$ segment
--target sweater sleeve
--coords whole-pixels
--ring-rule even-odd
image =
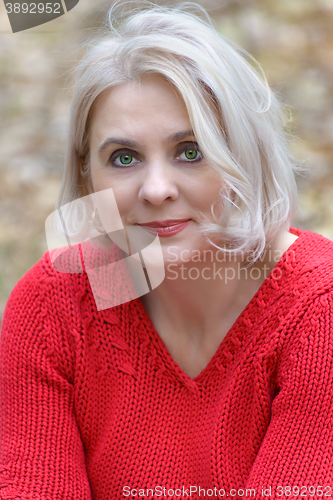
[[[67,328],[62,315],[57,312],[57,298],[62,294],[60,277],[48,275],[43,266],[39,263],[23,277],[13,290],[6,307],[0,340],[0,499],[75,500],[91,500],[91,493],[86,470],[84,450],[74,412],[73,350],[71,351]]]
[[[319,296],[310,304],[295,330],[297,341],[287,337],[286,347],[280,366],[278,377],[280,391],[273,401],[271,408],[271,419],[266,433],[247,480],[246,488],[255,488],[256,497],[287,498],[303,497],[310,498],[333,498],[333,336],[333,293],[329,292]]]

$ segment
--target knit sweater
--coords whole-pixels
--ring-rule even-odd
[[[284,254],[228,332],[215,354],[199,375],[192,379],[176,364],[150,321],[140,299],[101,311],[97,310],[86,273],[63,274],[54,270],[47,254],[21,279],[12,292],[6,308],[0,340],[0,420],[0,499],[77,500],[112,500],[126,498],[267,498],[324,498],[333,496],[333,242],[313,232],[289,228],[299,237]]]

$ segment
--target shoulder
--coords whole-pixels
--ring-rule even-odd
[[[81,336],[93,321],[103,322],[104,316],[113,318],[123,314],[129,300],[138,296],[130,288],[130,281],[125,273],[126,267],[123,260],[118,261],[114,250],[108,251],[99,248],[95,249],[90,245],[75,245],[75,246],[60,248],[50,252],[46,252],[43,256],[18,282],[11,293],[5,308],[2,329],[8,329],[9,324],[13,325],[18,321],[23,329],[25,325],[37,325],[47,321],[53,324],[60,323],[62,331],[67,330],[73,331],[75,337]],[[99,302],[103,304],[101,308]]]
[[[46,252],[40,260],[28,271],[24,275],[18,282],[11,293],[7,303],[5,313],[14,308],[17,312],[29,309],[34,309],[38,304],[42,304],[44,308],[48,306],[49,312],[58,305],[68,303],[68,298],[74,292],[73,288],[76,282],[78,282],[79,275],[56,271],[53,266],[50,257],[49,252]]]
[[[307,231],[291,228],[291,232],[298,235],[298,239],[291,245],[280,261],[278,268],[281,272],[281,276],[277,273],[276,279],[271,278],[272,285],[275,289],[271,303],[271,308],[275,314],[277,327],[269,338],[275,342],[278,337],[283,361],[296,359],[296,353],[302,352],[306,357],[308,343],[315,343],[319,349],[322,342],[331,342],[333,338],[332,332],[333,324],[332,312],[333,300],[333,242],[327,238],[311,231]]]
[[[41,363],[46,370],[49,362],[54,366],[58,366],[58,357],[63,359],[59,365],[63,363],[68,367],[73,366],[73,354],[69,345],[68,326],[68,318],[58,308],[59,297],[67,287],[62,285],[57,275],[53,270],[48,256],[46,253],[19,281],[14,288],[7,302],[2,323],[0,339],[0,372],[14,370],[18,377],[20,372],[19,366],[26,366],[28,371],[34,370]]]
[[[299,260],[302,259],[303,263],[307,265],[315,265],[320,264],[325,261],[333,265],[333,241],[319,234],[309,230],[303,230],[295,228],[290,228],[290,231],[298,237],[295,243],[289,249],[295,249],[292,247],[297,247],[297,255]]]
[[[48,342],[52,341],[62,344],[67,334],[79,320],[78,298],[84,293],[88,293],[84,274],[72,274],[59,272],[54,269],[48,252],[18,281],[11,293],[5,308],[1,331],[1,341],[8,346],[13,343],[28,343],[34,341]]]
[[[333,292],[333,241],[321,235],[314,232],[291,228],[291,232],[297,234],[298,238],[285,254],[285,265],[289,267],[291,271],[295,289],[299,289],[301,293],[313,298],[327,292]]]
[[[332,325],[332,319],[329,306],[332,302],[333,294],[333,241],[311,231],[306,231],[290,227],[290,231],[298,237],[282,256],[266,280],[266,285],[263,289],[258,305],[262,320],[267,321],[266,338],[265,345],[274,346],[279,345],[285,354],[300,345],[309,332],[313,319]]]

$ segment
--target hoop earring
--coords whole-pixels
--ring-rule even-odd
[[[94,210],[92,214],[92,221],[95,228],[100,234],[106,234],[106,231],[105,230],[101,230],[97,227],[96,222],[96,216],[97,208],[95,209]]]

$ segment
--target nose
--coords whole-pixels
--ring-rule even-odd
[[[143,177],[139,191],[139,201],[146,203],[150,203],[154,205],[160,205],[166,200],[174,201],[178,198],[179,194],[177,182],[172,168],[164,163],[154,163],[147,166],[143,173]]]

